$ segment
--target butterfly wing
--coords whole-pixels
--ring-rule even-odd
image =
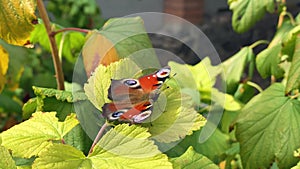
[[[106,103],[103,107],[103,114],[108,120],[112,121],[116,120],[134,123],[141,123],[152,114],[152,108],[153,104],[149,101],[145,101],[137,104],[132,107],[129,106],[124,104]]]
[[[166,67],[159,70],[152,74],[143,76],[138,79],[130,79],[112,80],[111,85],[108,91],[108,98],[114,102],[110,103],[106,103],[102,108],[104,117],[105,117],[109,120],[113,121],[114,120],[125,121],[133,123],[141,123],[147,118],[151,115],[152,111],[153,102],[157,99],[158,95],[159,95],[158,90],[163,83],[169,76],[170,72],[170,68]]]

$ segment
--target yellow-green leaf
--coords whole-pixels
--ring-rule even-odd
[[[1,133],[2,139],[2,145],[11,150],[14,156],[29,158],[30,157],[39,155],[45,148],[51,145],[51,141],[55,141],[56,140],[61,141],[66,134],[74,127],[78,124],[78,120],[76,118],[74,114],[68,116],[64,122],[59,122],[55,116],[56,112],[49,112],[45,113],[41,112],[37,112],[33,114],[33,117],[28,120],[13,127],[8,130]]]
[[[42,168],[61,169],[65,169],[70,168],[74,169],[79,168],[92,168],[89,162],[81,151],[69,145],[63,144],[51,144],[47,149],[47,150],[42,152],[39,156],[40,157],[36,159],[33,164],[33,168]]]
[[[6,82],[5,76],[8,68],[9,58],[9,56],[6,50],[0,45],[0,94],[3,89]]]
[[[164,86],[169,86],[169,88],[163,87],[160,90],[161,93],[159,99],[155,102],[152,115],[145,122],[142,126],[149,127],[149,131],[152,135],[155,140],[162,142],[169,142],[178,140],[190,134],[194,131],[199,129],[204,125],[206,121],[204,117],[203,117],[194,110],[193,101],[188,95],[182,93],[175,85],[174,89],[172,85],[168,83]],[[111,79],[131,78],[135,76],[134,75],[139,73],[139,67],[132,61],[128,59],[124,59],[117,62],[115,62],[106,67],[101,65],[96,69],[94,74],[89,78],[88,83],[84,87],[87,96],[90,101],[94,104],[97,109],[101,110],[104,103],[112,102],[108,98],[108,89],[110,85]],[[166,110],[163,113],[162,110]]]
[[[63,144],[53,144],[48,147],[46,151],[41,152],[39,156],[35,161],[32,168],[45,168],[62,169],[69,168],[104,169],[117,168],[130,169],[135,168],[154,169],[156,168],[161,169],[172,169],[172,164],[168,161],[168,157],[160,152],[154,142],[148,139],[150,135],[147,131],[147,129],[134,125],[123,124],[117,126],[113,129],[109,130],[101,139],[94,148],[93,152],[86,157],[81,151],[69,145]]]
[[[34,15],[36,5],[34,0],[1,0],[0,3],[0,10],[1,8],[0,17],[0,38],[6,41],[6,42],[14,45],[23,46],[29,41],[30,33],[34,28],[34,24],[36,20],[36,18],[35,13]]]
[[[206,169],[218,169],[219,167],[206,157],[194,151],[193,147],[190,146],[184,154],[179,157],[171,159],[171,161],[173,164],[174,169],[193,169],[197,168]]]
[[[94,105],[97,109],[102,110],[102,106],[106,103],[111,101],[107,98],[108,94],[108,89],[110,85],[112,79],[130,78],[132,77],[140,70],[138,66],[132,61],[128,59],[124,59],[120,61],[112,63],[107,67],[100,65],[98,66],[93,74],[88,80],[88,82],[84,87],[85,92],[88,98]]]
[[[1,136],[0,138],[0,169],[16,169],[16,167],[15,163],[10,154],[8,150],[6,149],[8,148],[3,147],[1,144]]]
[[[148,133],[146,128],[138,127],[140,126],[134,125],[123,124],[117,126],[113,129],[106,133],[103,137],[95,147],[93,151],[88,157],[92,162],[94,166],[98,166],[95,168],[104,168],[102,169],[111,168],[122,168],[127,169],[133,168],[156,169],[167,169],[172,168],[172,164],[168,161],[168,157],[160,152],[154,142],[147,139],[150,137],[150,133]]]
[[[178,140],[185,137],[186,135],[190,135],[194,131],[198,130],[205,125],[206,119],[194,110],[193,103],[192,99],[188,95],[180,93],[179,89],[173,89],[170,87],[164,90],[160,95],[157,101],[154,105],[153,113],[149,119],[150,123],[147,123],[143,125],[149,127],[149,131],[151,134],[153,139],[157,141],[167,143]],[[163,107],[165,103],[165,108]],[[165,85],[168,86],[168,84]]]

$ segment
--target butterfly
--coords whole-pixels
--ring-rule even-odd
[[[151,74],[146,75],[141,77],[137,79],[122,79],[116,80],[112,79],[111,84],[108,90],[108,98],[113,101],[110,103],[105,103],[102,108],[103,112],[103,116],[107,118],[110,121],[115,121],[135,123],[141,123],[147,119],[152,114],[153,104],[157,99],[159,95],[159,89],[165,81],[170,75],[171,70],[170,67],[164,67]]]

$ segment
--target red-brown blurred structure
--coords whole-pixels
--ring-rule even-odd
[[[170,14],[175,15],[179,17],[183,18],[191,22],[191,23],[198,24],[202,22],[203,20],[204,0],[164,0],[164,12]]]

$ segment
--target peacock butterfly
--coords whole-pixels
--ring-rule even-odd
[[[145,120],[150,116],[152,112],[153,104],[157,99],[159,95],[159,89],[167,78],[169,78],[170,72],[171,71],[170,67],[165,67],[153,73],[148,75],[143,76],[137,79],[124,79],[116,80],[112,79],[111,84],[108,90],[108,98],[114,102],[109,103],[105,103],[102,108],[103,112],[103,116],[107,118],[109,121],[113,121],[117,120],[121,122],[141,123]]]

